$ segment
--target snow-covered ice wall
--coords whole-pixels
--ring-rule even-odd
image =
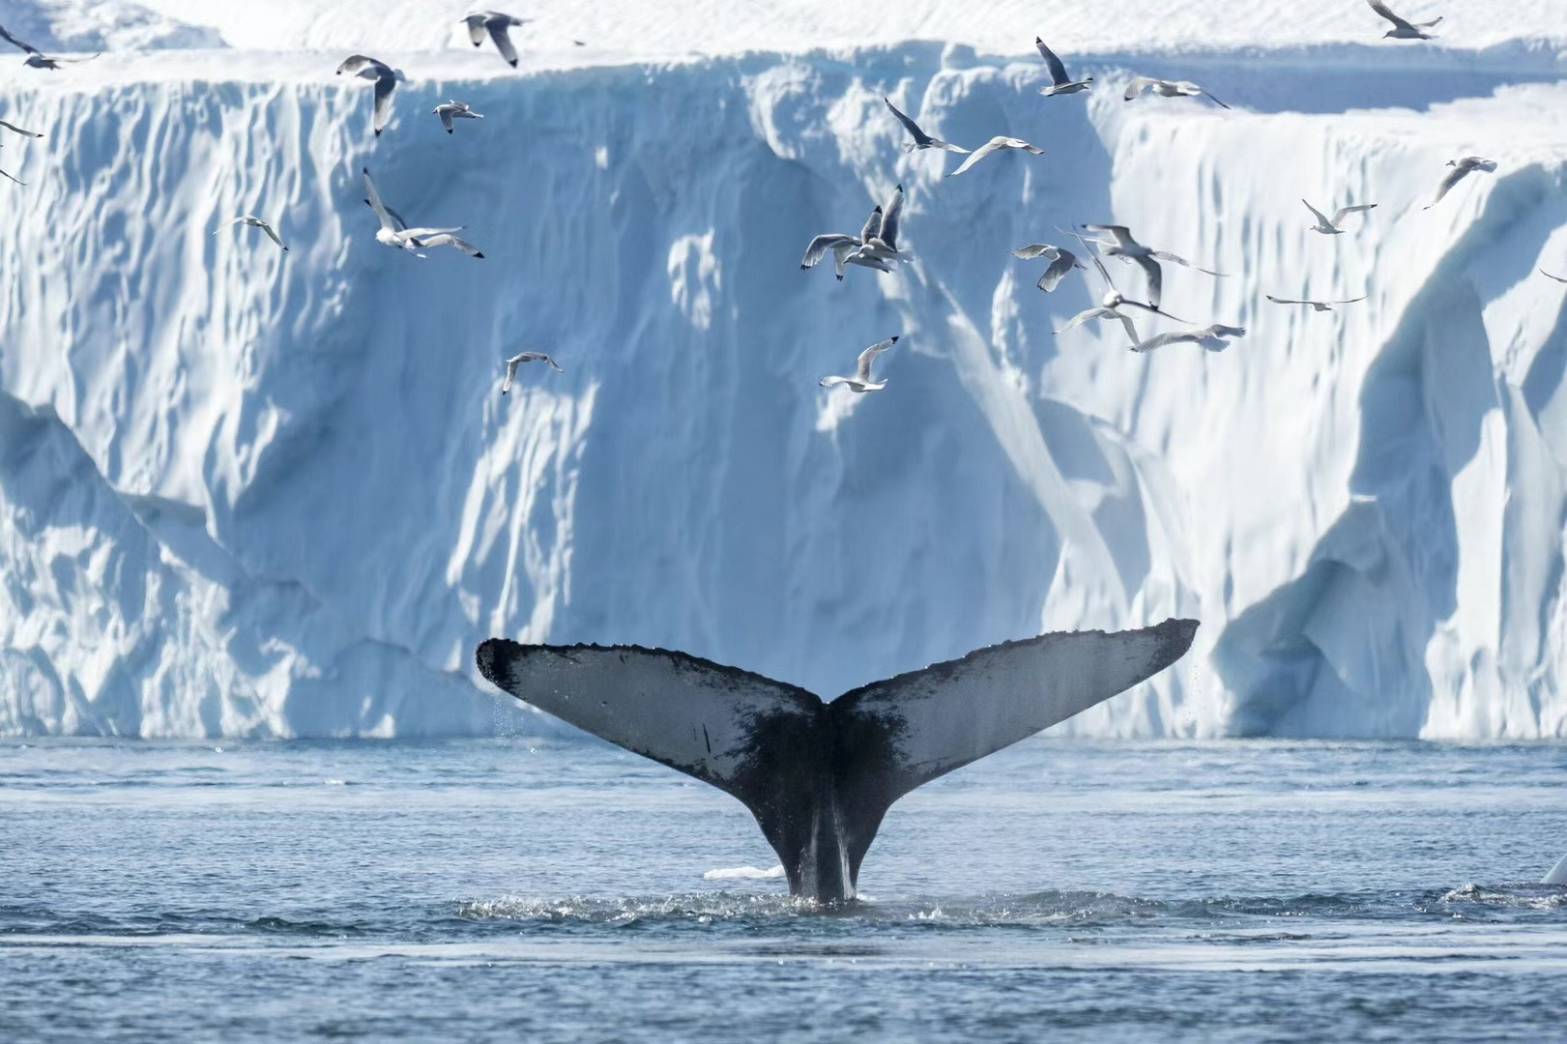
[[[1076,57],[1101,88],[1085,98],[1040,99],[1041,63],[909,42],[861,50],[508,71],[492,55],[406,56],[396,125],[371,141],[368,87],[332,79],[335,55],[106,57],[94,76],[5,77],[3,117],[48,133],[42,142],[5,141],[7,232],[0,240],[0,732],[406,736],[534,727],[476,685],[471,650],[485,636],[673,646],[833,694],[863,681],[1046,629],[1131,626],[1183,614],[1204,622],[1192,655],[1163,677],[1070,723],[1084,733],[1490,736],[1566,736],[1567,313],[1563,289],[1534,270],[1567,271],[1567,95],[1555,57],[1523,46],[1498,56],[1361,49]],[[1248,326],[1251,335],[1216,356],[1186,345],[1136,357],[1105,331],[1051,332],[1093,296],[1076,277],[1048,298],[1009,251],[1069,223],[1112,219],[1227,276],[1169,270],[1164,301],[1176,315]],[[810,234],[854,229],[898,181],[908,189],[904,239],[919,261],[894,275],[797,269]],[[467,224],[486,261],[439,250],[425,262],[378,246],[357,173],[369,164],[390,203],[417,224]],[[1046,146],[1045,157],[996,156],[957,180],[941,155],[905,153],[882,92],[944,137],[971,144],[1008,132]],[[1196,78],[1238,109],[1118,97],[1131,70]],[[895,332],[884,395],[818,389],[865,345]],[[1365,229],[1332,240],[1309,232],[1301,195],[1321,204],[1380,201]],[[568,372],[522,371],[521,388],[498,395],[499,360],[521,346],[550,349]],[[1502,162],[1424,211],[1447,159],[1473,151]],[[1268,305],[1262,293],[1370,298],[1331,315]],[[246,230],[211,231],[243,211],[279,219],[288,254]],[[487,115],[448,137],[428,110],[452,96]]]

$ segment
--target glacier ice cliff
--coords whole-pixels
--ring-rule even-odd
[[[1567,736],[1567,307],[1536,266],[1567,271],[1567,96],[1552,56],[1410,58],[1345,47],[1324,55],[1076,56],[1104,87],[1085,99],[1040,99],[1040,64],[911,42],[861,50],[507,72],[409,56],[393,129],[371,142],[367,90],[332,80],[333,59],[295,54],[229,69],[220,53],[43,81],[10,77],[5,116],[50,136],[4,152],[25,182],[0,248],[0,732],[167,735],[434,735],[539,727],[480,689],[469,658],[482,637],[663,644],[828,693],[1042,629],[1130,626],[1182,614],[1205,624],[1186,662],[1067,726],[1100,735]],[[1091,296],[1077,278],[1047,298],[1010,248],[1057,237],[1056,225],[1113,219],[1228,276],[1170,271],[1164,299],[1177,315],[1247,325],[1252,334],[1219,356],[1179,347],[1134,357],[1104,331],[1050,332]],[[896,275],[797,269],[815,231],[854,230],[896,181],[908,189],[903,239],[919,260]],[[392,204],[418,224],[465,224],[489,260],[408,257],[376,246],[357,171],[367,164]],[[1001,156],[949,181],[940,156],[904,153],[883,92],[946,138],[970,143],[1010,132],[1047,147],[1044,158]],[[1186,102],[1121,103],[1113,84],[1132,71],[1191,75],[1242,109],[1224,113]],[[816,388],[866,343],[906,335],[880,362],[891,386],[877,397]],[[1380,201],[1364,229],[1334,240],[1311,234],[1299,199]],[[1502,168],[1423,211],[1447,158],[1491,153]],[[500,359],[522,346],[550,349],[567,373],[529,372],[508,398],[497,394]],[[1264,292],[1371,298],[1329,316],[1268,305]],[[213,237],[218,222],[245,211],[279,219],[289,254],[241,229]],[[460,97],[488,116],[475,132],[444,135],[429,108]]]

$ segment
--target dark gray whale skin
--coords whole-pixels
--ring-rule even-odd
[[[488,639],[476,649],[477,667],[488,680],[521,700],[626,749],[716,786],[746,804],[785,868],[792,894],[830,903],[854,898],[859,868],[887,810],[902,794],[1072,716],[1152,676],[1182,657],[1194,639],[1197,621],[1172,619],[1151,628],[1121,632],[1059,632],[981,649],[954,660],[863,686],[827,703],[804,689],[683,653],[637,646],[525,645],[502,639]]]

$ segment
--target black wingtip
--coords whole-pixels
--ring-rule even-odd
[[[478,252],[473,256],[477,259],[485,259],[485,254],[481,252]]]
[[[901,335],[893,335],[890,339],[891,343],[896,343],[900,339]]]
[[[518,60],[509,60],[508,64],[513,68],[516,68],[518,65]]]

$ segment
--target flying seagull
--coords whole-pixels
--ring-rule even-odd
[[[957,169],[949,172],[948,177],[960,175],[967,171],[984,158],[996,152],[1006,150],[1019,150],[1035,155],[1042,155],[1044,150],[1021,139],[997,135],[967,157]]]
[[[465,102],[449,101],[436,107],[432,112],[440,117],[441,123],[448,134],[452,134],[454,130],[454,119],[483,119],[483,115],[476,112]]]
[[[1180,343],[1196,343],[1211,352],[1223,352],[1229,345],[1229,339],[1237,338],[1245,335],[1246,329],[1222,324],[1215,324],[1206,328],[1187,332],[1171,332],[1157,335],[1146,340],[1132,345],[1130,351],[1145,353],[1167,346]]]
[[[888,262],[897,260],[907,262],[912,260],[911,255],[898,249],[897,238],[901,223],[901,210],[904,198],[904,189],[900,182],[895,188],[884,207],[879,226],[876,231],[866,236],[864,245],[847,259],[849,263],[866,264],[871,261]]]
[[[380,224],[375,236],[377,242],[413,253],[420,258],[426,257],[419,250],[429,247],[451,246],[470,256],[482,259],[485,255],[470,244],[456,237],[455,233],[462,230],[460,226],[452,228],[410,228],[384,205],[368,168],[362,170],[368,197],[367,202],[375,212]]]
[[[1456,160],[1450,160],[1447,165],[1454,168],[1444,178],[1438,188],[1436,196],[1424,209],[1430,209],[1437,205],[1448,193],[1451,189],[1472,172],[1494,173],[1498,166],[1497,162],[1474,156],[1469,156]]]
[[[857,394],[883,390],[887,383],[886,378],[878,382],[873,380],[871,374],[872,364],[877,356],[893,347],[899,339],[898,334],[867,347],[858,357],[855,377],[829,376],[821,379],[818,384],[823,387],[846,385]]]
[[[1126,225],[1083,225],[1086,231],[1104,233],[1109,236],[1110,240],[1096,239],[1095,243],[1102,247],[1106,256],[1119,257],[1136,264],[1143,270],[1147,278],[1149,304],[1157,308],[1162,301],[1162,271],[1159,261],[1174,263],[1213,276],[1223,278],[1221,273],[1203,268],[1175,254],[1151,249],[1138,242],[1132,235]]]
[[[1560,276],[1551,274],[1543,269],[1539,269],[1540,273],[1550,279],[1558,282],[1559,283],[1567,284],[1567,277]]]
[[[71,58],[56,56],[51,56],[36,52],[28,54],[23,64],[27,67],[50,70],[57,70],[61,68],[61,63],[77,63],[89,61],[101,55],[97,53],[83,57]]]
[[[213,232],[214,237],[226,229],[242,224],[252,227],[260,228],[266,235],[284,251],[288,252],[288,248],[271,225],[259,217],[248,215],[243,215],[226,222]]]
[[[501,389],[501,394],[508,394],[520,365],[527,363],[543,361],[556,372],[561,373],[565,372],[548,353],[533,351],[524,351],[506,360],[505,376]]]
[[[904,143],[904,151],[910,151],[934,148],[966,155],[970,150],[929,136],[908,116],[902,112],[884,96],[884,101],[887,106],[912,136],[913,141]]]
[[[1090,90],[1094,77],[1086,77],[1079,81],[1073,81],[1068,74],[1063,62],[1048,48],[1041,38],[1036,36],[1035,44],[1047,66],[1053,82],[1050,86],[1040,87],[1040,93],[1047,97],[1072,94]]]
[[[4,170],[0,170],[0,175],[20,186],[25,187],[25,184]]]
[[[813,237],[799,266],[803,269],[812,268],[822,260],[829,251],[833,254],[837,280],[843,280],[846,265],[851,263],[884,271],[892,271],[891,264],[873,257],[864,256],[860,253],[861,249],[880,235],[883,218],[883,208],[879,204],[873,210],[859,235],[835,233],[823,234]]]
[[[1302,203],[1310,210],[1317,220],[1317,224],[1311,229],[1325,235],[1335,235],[1344,234],[1344,229],[1339,227],[1346,216],[1359,212],[1366,212],[1376,208],[1378,204],[1358,205],[1350,205],[1339,208],[1331,219],[1327,217],[1303,198]]]
[[[1107,290],[1099,306],[1085,310],[1077,315],[1056,333],[1064,333],[1086,322],[1113,319],[1120,321],[1128,336],[1130,344],[1139,344],[1142,339],[1130,317],[1121,310],[1125,307],[1134,307],[1191,326],[1189,322],[1164,311],[1156,304],[1141,302],[1127,298],[1119,292],[1103,263],[1094,251],[1094,245],[1104,245],[1095,240],[1090,240],[1075,231],[1068,232],[1081,243],[1087,256],[1106,284]]]
[[[45,137],[42,133],[29,131],[9,122],[4,120],[0,120],[0,126],[21,135],[37,138]]]
[[[476,47],[481,46],[487,32],[506,63],[515,68],[518,64],[518,54],[509,36],[509,28],[522,26],[529,20],[494,11],[468,13],[462,20],[466,24],[471,42]]]
[[[1205,97],[1226,110],[1232,108],[1199,85],[1189,81],[1171,81],[1139,76],[1132,80],[1124,95],[1124,100],[1129,102],[1148,91],[1163,97]]]
[[[394,69],[379,60],[360,54],[355,54],[344,60],[336,70],[337,74],[348,73],[375,81],[373,121],[373,129],[376,136],[380,135],[390,119],[392,94],[397,83],[407,79],[402,71]]]
[[[0,24],[0,37],[19,49],[29,54],[39,54],[38,49],[16,37],[6,30],[4,26]]]
[[[1394,25],[1394,29],[1384,33],[1384,38],[1419,40],[1430,40],[1436,38],[1422,31],[1439,25],[1443,18],[1439,17],[1429,22],[1412,23],[1395,14],[1382,0],[1368,0],[1369,5],[1374,12]]]
[[[1309,306],[1317,312],[1329,312],[1336,306],[1358,303],[1366,300],[1368,295],[1352,299],[1329,301],[1286,299],[1280,298],[1270,294],[1265,294],[1268,300],[1278,304],[1289,305],[1300,305]]]
[[[1049,293],[1054,291],[1065,277],[1074,269],[1085,269],[1074,253],[1050,244],[1033,244],[1013,250],[1013,256],[1023,260],[1031,260],[1043,257],[1050,263],[1036,285],[1042,291]]]

